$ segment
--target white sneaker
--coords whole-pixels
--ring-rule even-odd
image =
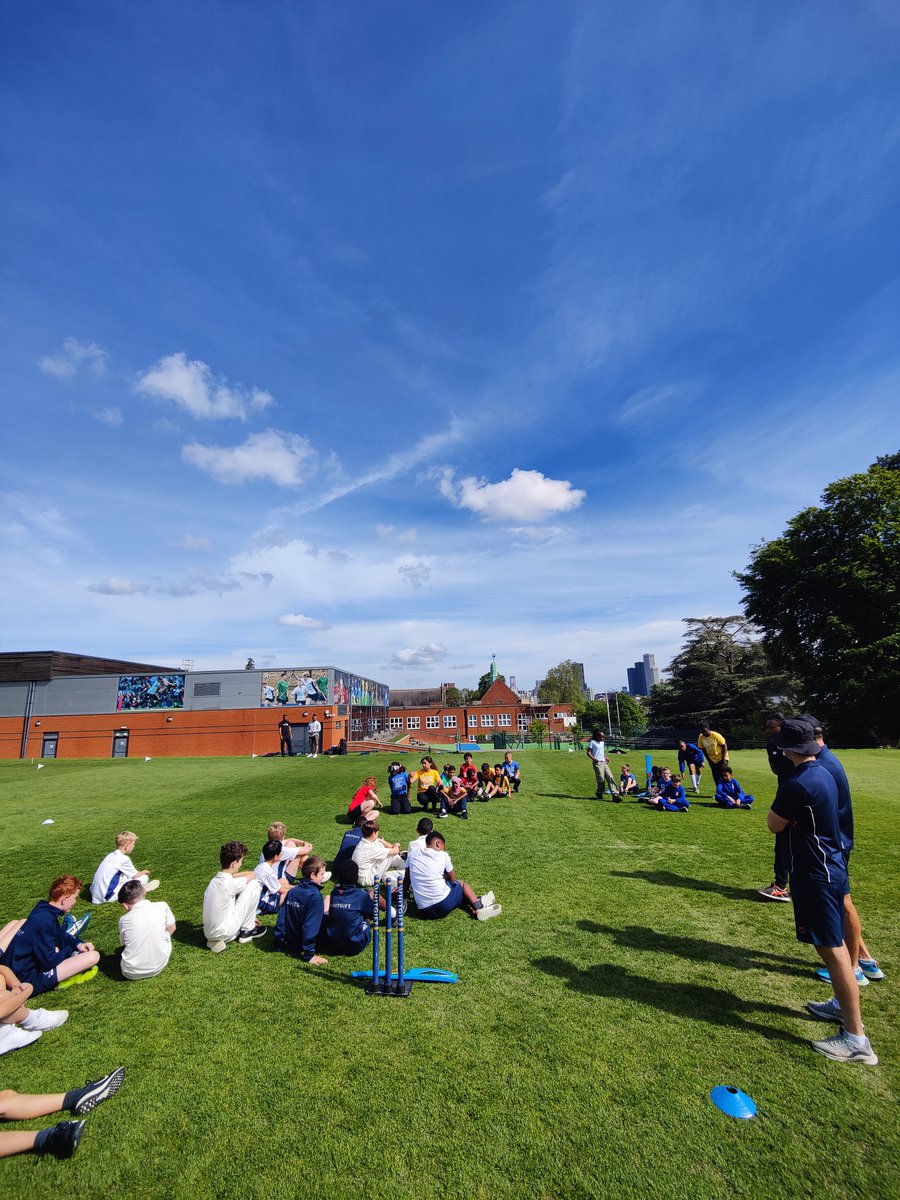
[[[483,921],[489,920],[501,914],[503,908],[498,904],[495,903],[489,906],[484,906],[476,911],[475,915],[478,920]]]
[[[160,879],[155,879],[147,882],[144,886],[145,893],[149,893],[158,889],[160,885]]]
[[[210,951],[217,954],[223,952],[227,949],[227,942],[223,940],[212,941],[208,940],[207,942],[207,946]]]
[[[492,890],[483,894],[480,898],[484,907],[489,907],[495,904],[495,896]]]
[[[35,1041],[42,1036],[41,1031],[28,1031],[14,1025],[0,1025],[0,1056],[28,1045]]]
[[[854,1044],[842,1028],[839,1034],[827,1039],[811,1043],[814,1049],[834,1061],[849,1062],[859,1062],[869,1065],[878,1065],[879,1060],[873,1051],[868,1038],[861,1047]]]
[[[28,1017],[23,1021],[19,1023],[19,1028],[28,1031],[44,1031],[61,1026],[68,1019],[68,1010],[54,1010],[36,1009],[29,1011]]]

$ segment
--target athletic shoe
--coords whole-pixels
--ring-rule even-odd
[[[77,1148],[86,1123],[83,1119],[75,1122],[62,1122],[44,1131],[48,1136],[43,1147],[43,1152],[52,1154],[56,1157],[61,1159],[71,1157]]]
[[[877,960],[867,960],[859,959],[859,966],[860,969],[867,980],[881,980],[885,978],[885,974],[879,965]]]
[[[28,1017],[23,1021],[19,1023],[19,1027],[28,1031],[44,1031],[61,1026],[68,1019],[68,1010],[58,1010],[54,1011],[42,1009],[30,1010]]]
[[[500,915],[502,911],[502,907],[497,903],[487,906],[483,905],[481,908],[476,910],[475,915],[476,919],[480,921],[485,921]]]
[[[149,893],[154,891],[158,889],[160,885],[160,880],[157,879],[148,881],[144,886],[145,893]]]
[[[69,987],[85,983],[93,979],[98,973],[98,966],[95,965],[86,971],[75,975],[64,981],[59,984],[58,988],[62,990]]]
[[[767,888],[759,889],[757,893],[764,898],[770,900],[788,902],[790,901],[790,895],[788,889],[780,887],[774,883]]]
[[[239,944],[245,944],[262,937],[268,932],[267,927],[258,924],[256,927],[250,930],[244,930],[239,933],[237,940]]]
[[[843,1019],[842,1012],[836,998],[833,998],[826,1002],[807,1002],[807,1010],[813,1015],[821,1020],[832,1021],[841,1025]]]
[[[446,811],[442,811],[437,814],[438,819],[445,819],[448,815]]]
[[[459,814],[461,820],[462,819],[468,819],[468,815],[467,811],[464,811]]]
[[[483,906],[488,907],[495,903],[495,896],[492,890],[479,897]]]
[[[62,927],[64,931],[77,938],[85,930],[91,919],[92,913],[89,912],[79,919],[70,913],[66,915]]]
[[[323,877],[323,883],[329,882],[332,878],[332,872],[325,870]]]
[[[217,940],[213,941],[207,940],[207,948],[214,953],[218,954],[227,950],[227,942],[223,940]]]
[[[868,1038],[862,1047],[853,1044],[843,1029],[838,1034],[828,1039],[812,1042],[812,1047],[818,1052],[835,1061],[848,1062],[859,1062],[869,1065],[878,1065],[878,1058],[872,1049]]]
[[[859,986],[862,987],[868,986],[869,980],[864,973],[860,966],[855,972],[855,977]],[[823,966],[815,969],[815,975],[822,980],[830,983],[830,974],[828,968]]]
[[[42,1036],[40,1031],[28,1031],[14,1025],[0,1025],[0,1055],[22,1048],[32,1043]]]
[[[79,1116],[85,1116],[101,1103],[115,1094],[121,1086],[125,1077],[125,1067],[121,1066],[98,1081],[88,1081],[83,1093],[75,1105],[73,1112]]]

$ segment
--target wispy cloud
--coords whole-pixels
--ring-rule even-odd
[[[396,650],[391,657],[391,665],[400,669],[420,668],[432,666],[446,658],[447,650],[445,646],[439,643],[428,643],[420,647],[413,647]]]
[[[242,590],[246,583],[260,582],[267,587],[273,580],[272,574],[244,572],[218,575],[195,572],[182,579],[165,580],[155,579],[143,581],[121,576],[111,576],[99,582],[87,585],[88,591],[107,596],[167,596],[175,598],[187,598],[206,593],[223,594]]]
[[[638,426],[651,419],[654,414],[680,406],[696,393],[697,385],[691,382],[685,381],[646,387],[629,395],[623,403],[616,416],[617,423],[621,426]]]
[[[124,418],[121,410],[117,407],[106,407],[94,410],[91,415],[98,421],[113,427],[120,427],[123,423]]]
[[[190,533],[185,533],[173,544],[178,548],[190,551],[207,551],[211,549],[212,543],[208,537],[194,535]]]
[[[299,435],[270,429],[250,436],[241,445],[230,447],[189,443],[182,448],[182,459],[224,484],[236,485],[255,479],[269,479],[279,487],[296,487],[305,482],[315,458],[315,453],[307,439]]]
[[[278,617],[278,624],[289,627],[304,629],[312,631],[324,631],[332,628],[329,624],[321,620],[304,615],[299,613],[295,614],[288,613]]]
[[[508,479],[495,483],[469,476],[455,482],[452,471],[446,470],[440,475],[439,488],[442,495],[456,507],[468,509],[488,521],[502,523],[510,521],[540,522],[551,516],[570,511],[580,506],[588,493],[573,487],[569,481],[550,479],[538,471],[515,468]]]
[[[432,567],[423,560],[412,560],[400,564],[397,569],[401,577],[413,587],[419,588],[430,582],[432,574]]]
[[[82,342],[75,338],[70,337],[65,339],[61,353],[42,358],[38,364],[42,371],[60,380],[69,379],[75,376],[83,365],[95,378],[103,375],[106,369],[108,358],[108,353],[94,342]]]
[[[414,527],[402,530],[391,524],[377,524],[375,528],[378,538],[391,544],[398,546],[414,544],[417,538],[417,531]]]
[[[245,422],[249,415],[263,411],[273,403],[273,397],[266,391],[254,387],[249,390],[239,386],[230,386],[224,378],[216,377],[208,365],[200,360],[189,360],[183,351],[162,358],[141,376],[134,387],[137,392],[159,400],[170,401],[194,417],[202,419],[238,419]]]

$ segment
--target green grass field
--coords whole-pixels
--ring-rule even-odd
[[[863,991],[863,1013],[880,1067],[832,1064],[807,1046],[835,1029],[805,1016],[804,1002],[831,994],[812,974],[814,951],[795,942],[790,906],[759,901],[754,888],[771,882],[772,842],[764,821],[774,784],[761,750],[732,755],[738,776],[758,802],[749,814],[711,808],[710,787],[686,816],[594,800],[591,765],[583,754],[528,753],[521,798],[473,806],[472,820],[442,822],[457,872],[480,890],[494,888],[504,915],[484,924],[457,913],[441,923],[407,922],[407,962],[459,971],[459,986],[416,985],[408,1001],[369,998],[349,978],[354,962],[337,959],[316,970],[273,952],[270,937],[215,957],[205,949],[200,924],[202,895],[224,840],[240,838],[257,854],[270,820],[280,818],[329,858],[339,845],[347,799],[366,773],[385,774],[388,758],[105,761],[0,764],[0,922],[27,913],[57,874],[74,871],[87,882],[122,827],[140,834],[134,860],[153,869],[179,922],[171,965],[159,978],[135,984],[121,980],[115,957],[118,905],[96,909],[89,935],[105,956],[96,981],[47,997],[46,1007],[69,1007],[69,1023],[0,1062],[2,1086],[30,1092],[65,1090],[124,1062],[129,1073],[121,1093],[90,1116],[81,1148],[69,1163],[23,1155],[0,1163],[4,1196],[99,1197],[113,1189],[134,1198],[318,1196],[526,1198],[616,1196],[751,1197],[897,1195],[897,1120],[896,946],[900,757],[895,751],[843,751],[854,792],[858,848],[850,865],[865,937],[889,975]],[[760,1106],[754,1121],[733,1121],[711,1105],[708,1092],[721,1082],[743,1088]],[[381,821],[403,845],[413,836],[416,815]]]

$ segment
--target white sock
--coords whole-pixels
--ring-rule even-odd
[[[864,1048],[868,1045],[868,1040],[865,1034],[857,1035],[851,1033],[845,1030],[844,1032],[846,1037],[852,1045],[858,1048]]]

